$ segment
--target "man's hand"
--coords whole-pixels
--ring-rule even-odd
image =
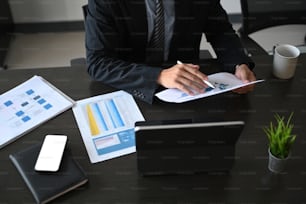
[[[254,74],[248,67],[246,64],[240,64],[242,65],[237,65],[235,73],[236,77],[237,77],[245,83],[246,83],[257,80]],[[250,85],[233,90],[233,92],[240,93],[238,94],[243,94],[249,92],[253,90],[255,85],[253,84],[251,85]]]
[[[203,80],[207,80],[207,76],[198,70],[201,68],[197,65],[191,64],[177,64],[169,68],[162,70],[159,76],[157,81],[158,83],[166,88],[176,88],[190,95],[194,95],[196,93],[194,92],[200,93],[204,93],[204,92],[207,87]]]

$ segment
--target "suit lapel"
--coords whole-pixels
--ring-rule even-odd
[[[177,56],[178,52],[178,49],[180,49],[182,45],[186,40],[187,39],[183,39],[186,37],[185,32],[190,32],[188,29],[189,25],[188,18],[190,18],[190,14],[189,12],[191,11],[190,7],[192,4],[188,1],[192,1],[190,0],[174,0],[175,2],[175,21],[173,33],[173,36],[170,47],[170,54],[169,58],[175,59],[181,56]]]
[[[133,49],[135,53],[135,56],[142,56],[142,59],[145,55],[145,49],[147,42],[147,26],[148,28],[147,21],[147,17],[145,4],[145,0],[122,0],[123,3],[119,4],[122,6],[122,12],[124,13],[124,17],[127,18],[126,23],[127,21],[127,25],[130,35],[132,44],[130,45]]]
[[[147,18],[146,13],[145,0],[124,0],[125,3],[120,4],[121,6],[125,5],[125,8],[122,8],[122,11],[126,12],[125,14],[129,19],[130,17],[129,25],[129,29],[130,27],[131,31],[138,31],[142,32],[147,30]]]

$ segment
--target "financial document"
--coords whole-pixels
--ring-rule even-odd
[[[208,79],[215,87],[216,88],[212,88],[210,87],[206,88],[205,92],[200,94],[195,93],[195,95],[189,95],[177,89],[167,89],[160,92],[156,94],[157,97],[162,100],[167,102],[180,103],[189,101],[214,95],[219,94],[236,89],[242,87],[252,84],[262,82],[265,80],[261,80],[253,81],[249,83],[244,83],[234,75],[230,73],[224,72],[219,72],[221,73],[211,74],[213,75],[208,75]]]
[[[40,76],[33,76],[33,77],[21,84],[1,95],[0,96],[0,128],[1,132],[0,141],[0,148],[18,138],[44,122],[61,113],[72,107],[74,103],[73,100]]]
[[[99,162],[132,153],[136,151],[135,142],[134,125],[136,121],[145,121],[133,97],[125,91],[117,91],[115,92],[101,95],[77,101],[75,106],[73,108],[73,112],[83,139],[86,149],[90,159],[91,163]]]

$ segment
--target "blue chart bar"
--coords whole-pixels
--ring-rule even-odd
[[[112,122],[115,128],[122,127],[124,126],[124,123],[116,106],[113,100],[114,99],[110,99],[105,102],[106,107],[109,114]]]
[[[103,116],[98,104],[96,103],[95,103],[92,105],[93,111],[95,114],[96,115],[97,115],[101,125],[102,125],[102,129],[105,131],[109,130],[108,129]]]

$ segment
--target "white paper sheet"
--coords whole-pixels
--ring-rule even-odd
[[[222,72],[214,74],[208,76],[208,80],[217,88],[212,89],[210,87],[206,89],[204,93],[200,94],[193,95],[189,95],[177,89],[167,89],[160,92],[156,94],[157,97],[162,100],[167,102],[180,103],[189,101],[214,95],[223,93],[232,90],[245,86],[265,81],[263,80],[259,80],[248,83],[244,83],[234,75],[230,73],[225,72]]]
[[[136,152],[134,126],[136,121],[145,121],[133,97],[125,91],[116,91],[116,92],[110,93],[89,98],[78,101],[73,108],[73,112],[83,139],[85,146],[91,162],[92,163],[103,161],[131,153]]]
[[[32,78],[1,95],[0,96],[0,128],[1,132],[0,141],[0,148],[9,143],[15,140],[29,131],[46,121],[72,107],[74,103],[74,101],[40,76],[33,76]]]

